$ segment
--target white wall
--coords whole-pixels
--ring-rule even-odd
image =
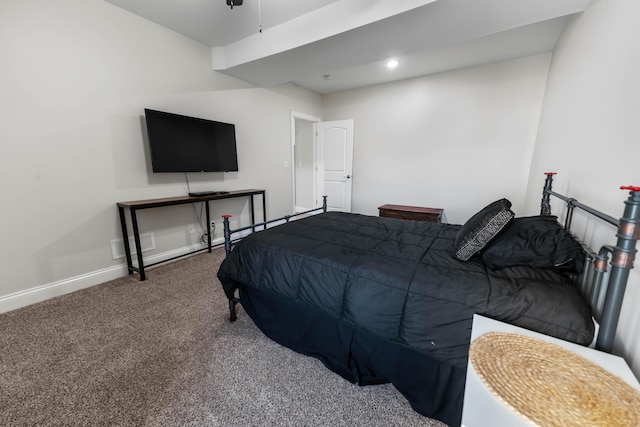
[[[353,212],[377,215],[377,207],[386,203],[444,208],[449,222],[461,224],[482,207],[499,198],[505,197],[512,201],[515,213],[522,211],[540,111],[544,93],[550,53],[520,59],[324,96],[324,120],[351,118],[355,119],[353,182]]]
[[[320,116],[321,96],[291,85],[268,89],[258,89],[212,70],[210,48],[99,0],[3,0],[0,4],[0,180],[2,192],[2,220],[0,224],[0,311],[12,308],[13,302],[52,296],[123,274],[123,259],[112,259],[110,240],[121,238],[115,202],[186,194],[184,174],[151,174],[144,134],[143,109],[147,107],[235,123],[238,143],[240,173],[191,175],[192,190],[266,188],[268,217],[292,213],[291,170],[283,168],[283,160],[291,160],[290,113],[292,109]],[[189,235],[186,226],[198,221],[192,205],[140,212],[142,232],[154,232],[157,250],[144,254],[153,257],[198,243],[200,235]],[[238,222],[246,218],[246,202],[236,201],[212,205],[214,217],[230,212]]]
[[[620,185],[640,185],[640,42],[640,3],[636,0],[594,0],[591,6],[581,15],[572,20],[556,48],[553,56],[531,170],[530,185],[527,196],[527,209],[533,213],[538,209],[540,198],[538,188],[544,180],[543,171],[557,171],[554,188],[617,218],[621,217],[628,192],[619,190]],[[638,261],[631,273],[613,352],[625,356],[637,376],[640,376],[640,280]],[[592,221],[582,226],[588,242],[597,247],[604,243],[615,244],[615,228]]]

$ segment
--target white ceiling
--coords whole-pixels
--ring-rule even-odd
[[[552,51],[569,17],[586,9],[592,0],[275,0],[244,0],[244,4],[231,9],[224,0],[104,0],[212,47],[212,69],[262,87],[292,82],[320,93],[328,93]],[[398,59],[401,64],[393,71],[383,65],[391,57]]]

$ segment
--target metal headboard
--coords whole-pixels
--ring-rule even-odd
[[[600,288],[606,271],[610,253],[612,267],[608,277],[605,297],[600,320],[600,327],[596,342],[596,348],[611,353],[630,270],[632,270],[636,252],[636,243],[640,238],[640,187],[623,186],[619,189],[630,190],[629,197],[625,202],[625,207],[623,215],[619,220],[581,203],[574,199],[557,193],[552,190],[553,177],[556,172],[547,172],[541,204],[541,215],[551,215],[550,197],[553,196],[566,202],[567,210],[564,227],[570,231],[574,210],[577,208],[617,227],[617,242],[615,246],[604,245],[596,255],[593,251],[593,280],[590,292],[590,299],[593,308],[600,292]]]

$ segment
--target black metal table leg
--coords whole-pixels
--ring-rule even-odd
[[[250,211],[251,219],[251,223],[252,225],[255,224],[255,220],[254,203],[254,195],[252,194],[249,198]],[[254,228],[253,226],[252,231],[255,232],[255,227]]]
[[[137,255],[138,265],[138,269],[140,276],[140,280],[143,281],[146,279],[144,268],[143,258],[138,226],[136,213],[136,209],[131,209],[132,226],[134,235],[134,239]]]
[[[207,236],[208,252],[211,253],[212,251],[211,227],[209,201],[205,201],[206,220],[207,226],[206,225],[207,232]]]
[[[129,243],[126,219],[123,207],[118,207],[121,227],[126,258],[127,262],[128,274],[130,275],[134,273],[130,247]]]
[[[262,194],[263,216],[263,222],[265,222],[267,221],[266,212],[266,196],[264,191]]]

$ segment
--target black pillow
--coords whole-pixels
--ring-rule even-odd
[[[557,220],[557,216],[534,216],[515,218],[509,227],[483,251],[482,257],[488,268],[497,269],[515,266],[528,266],[540,268],[549,268],[553,267],[569,273],[581,273],[584,266],[585,256],[582,246]]]
[[[464,224],[457,234],[454,245],[455,257],[463,261],[467,261],[472,256],[481,250],[513,219],[515,215],[510,209],[512,204],[509,200],[503,198],[488,205],[473,216]]]

